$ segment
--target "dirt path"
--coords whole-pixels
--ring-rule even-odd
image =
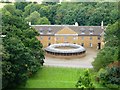
[[[46,56],[44,61],[45,61],[44,65],[46,66],[50,66],[65,67],[69,67],[84,68],[92,68],[93,67],[91,63],[93,61],[94,61],[95,56],[96,57],[98,50],[92,49],[93,48],[88,48],[86,49],[87,53],[86,51],[86,56],[84,57],[72,59],[66,59],[54,58]]]

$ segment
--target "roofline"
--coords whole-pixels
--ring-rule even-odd
[[[79,35],[78,33],[78,36],[102,36],[100,35]],[[38,35],[41,36],[57,36],[55,35]]]
[[[70,25],[29,25],[32,26],[69,26],[82,27],[102,27],[100,26],[82,26]],[[106,27],[108,26],[103,26]]]
[[[32,26],[76,26],[74,25],[29,25]]]

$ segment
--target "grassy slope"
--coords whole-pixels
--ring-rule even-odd
[[[79,75],[83,73],[84,69],[71,68],[67,68],[51,67],[43,67],[43,69],[38,71],[38,73],[34,76],[28,80],[26,85],[25,88],[75,88],[75,85],[79,77]]]
[[[36,74],[28,80],[26,86],[23,86],[23,88],[75,88],[75,85],[80,75],[82,75],[85,69],[79,68],[68,68],[52,67],[44,67],[38,71],[37,74]],[[90,70],[91,75],[92,79],[92,83],[93,82],[95,87],[98,88],[102,88],[102,87],[99,83],[95,82],[95,78],[94,78],[96,74],[97,73],[92,70]]]

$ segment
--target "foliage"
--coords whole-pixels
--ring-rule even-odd
[[[18,2],[14,4],[17,10],[18,9],[19,12],[23,11],[23,15],[25,19],[26,18],[29,17],[32,13],[36,11],[37,12],[40,14],[41,18],[44,17],[46,17],[51,24],[67,24],[72,25],[76,22],[78,22],[79,25],[100,25],[101,21],[105,21],[104,22],[105,27],[106,25],[115,23],[118,19],[119,18],[118,15],[119,11],[118,7],[118,3],[116,2],[84,2],[75,3],[63,2],[61,4],[53,3],[55,4],[50,3],[46,3],[40,4],[34,3],[22,2]],[[39,24],[39,22],[36,23]]]
[[[118,66],[114,66],[110,67],[109,65],[110,63],[119,62],[120,58],[120,36],[119,32],[120,33],[118,21],[114,23],[115,24],[110,25],[109,24],[105,32],[105,47],[101,50],[100,51],[97,55],[97,57],[96,57],[94,62],[92,63],[94,67],[95,70],[99,71],[98,76],[101,84],[102,84],[107,87],[112,88],[120,88],[119,85],[120,85],[119,80],[120,82],[120,67]]]
[[[97,56],[93,62],[92,61],[92,65],[93,65],[95,70],[99,71],[101,69],[99,68],[104,68],[110,63],[115,61],[116,59],[117,61],[118,55],[118,48],[116,47],[110,48],[112,47],[103,47],[105,48],[101,49],[97,55]]]
[[[120,60],[120,53],[119,55],[120,51],[120,39],[119,41],[120,37],[120,33],[119,35],[120,32],[118,22],[113,23],[115,24],[109,25],[108,25],[107,29],[105,31],[105,47],[101,50],[100,51],[97,55],[97,57],[96,57],[94,62],[92,64],[94,67],[94,69],[99,70],[100,68],[104,68],[109,64],[112,62],[117,61],[115,60]]]
[[[98,76],[100,80],[100,83],[104,85],[109,88],[120,88],[119,85],[120,87],[120,81],[119,83],[120,79],[120,67],[112,66],[114,67],[106,67],[105,69],[101,69],[99,72]]]
[[[14,3],[17,10],[18,9],[24,11],[24,8],[29,4],[31,3],[29,2],[16,2]]]
[[[119,51],[118,52],[118,59],[115,60],[119,60],[120,58],[120,27],[119,23],[120,23],[119,21],[115,22],[114,24],[110,25],[108,25],[107,30],[105,32],[105,42],[106,42],[105,46],[116,47],[118,47]]]
[[[89,88],[93,89],[94,87],[92,82],[91,79],[90,75],[89,70],[85,70],[83,75],[80,76],[78,81],[76,85],[74,85],[78,88]]]
[[[26,18],[26,21],[32,22],[33,26],[34,24],[35,26],[36,22],[37,24],[40,18],[40,14],[36,11],[34,11],[34,12],[30,14],[30,16]]]
[[[36,11],[34,11],[34,12],[30,14],[30,16],[26,18],[27,19],[25,20],[30,22],[34,25],[39,24],[50,24],[49,20],[45,17],[43,17],[41,18],[39,13]]]
[[[16,15],[13,14],[16,12],[16,8],[15,11],[13,11],[11,10],[15,8],[10,8],[9,9],[7,5],[2,11],[3,11],[3,15],[2,20],[3,21],[2,26],[2,34],[5,35],[6,35],[3,39],[3,44],[2,61],[2,87],[5,88],[13,88],[22,83],[25,84],[27,79],[32,75],[37,72],[43,63],[44,61],[43,62],[44,57],[44,53],[42,49],[42,44],[37,40],[36,36],[40,35],[35,30],[35,29],[28,27],[30,26],[26,23],[24,18],[23,17],[19,17]],[[6,8],[7,6],[7,10]]]

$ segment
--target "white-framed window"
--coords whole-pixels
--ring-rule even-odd
[[[83,39],[81,40],[84,40],[84,36],[80,37]]]
[[[81,34],[85,34],[85,28],[81,28]]]
[[[90,30],[89,33],[92,34],[93,34],[93,30]]]
[[[92,40],[92,36],[90,36],[90,40]]]
[[[93,28],[91,26],[89,29],[89,34],[93,34]]]
[[[81,33],[81,34],[85,34],[85,33],[84,29]]]
[[[92,43],[90,43],[90,47],[92,47]]]

